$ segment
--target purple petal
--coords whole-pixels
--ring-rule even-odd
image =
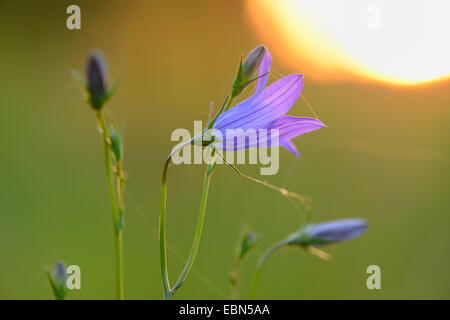
[[[366,232],[368,226],[366,220],[353,218],[351,219],[344,219],[327,222],[323,223],[319,223],[311,226],[311,230],[309,235],[311,239],[316,239],[321,241],[334,242],[343,241],[351,239],[359,236]]]
[[[297,157],[300,156],[298,151],[291,139],[306,133],[326,127],[320,120],[312,118],[304,117],[284,116],[278,119],[262,125],[258,124],[254,124],[252,128],[229,128],[221,130],[223,143],[218,142],[216,145],[219,149],[228,150],[237,150],[255,147],[271,147],[280,146],[286,148]],[[265,134],[261,130],[265,130]]]
[[[300,155],[296,147],[293,143],[292,141],[288,140],[282,140],[282,138],[279,142],[279,146],[286,148],[288,150],[298,158]]]
[[[58,261],[58,262],[54,268],[53,273],[53,279],[56,285],[59,286],[63,285],[65,280],[67,276],[66,274],[66,270],[64,262],[60,261]]]
[[[262,76],[256,80],[256,87],[254,95],[258,94],[263,91],[267,84],[269,78],[269,74],[271,66],[271,55],[268,49],[266,47],[265,49],[265,53],[263,59],[261,63],[260,68],[258,75],[258,76]],[[261,75],[266,74],[268,75],[263,76]]]
[[[279,129],[280,139],[283,140],[288,140],[296,137],[300,135],[326,127],[324,123],[317,119],[313,118],[305,117],[284,116],[272,122],[269,126],[272,129]]]
[[[271,122],[260,128],[256,127],[243,129],[239,128],[228,128],[222,131],[222,142],[217,142],[216,145],[219,149],[228,150],[238,150],[256,147],[271,147],[280,146],[286,148],[297,157],[300,156],[297,149],[290,139],[294,138],[305,133],[320,129],[326,127],[320,120],[306,117],[300,117],[284,116],[281,118]]]
[[[299,96],[303,87],[303,74],[291,74],[277,81],[252,98],[243,101],[234,107],[228,110],[218,117],[213,127],[222,131],[228,128],[240,128],[245,130],[249,128],[257,129],[267,127],[268,123],[281,117],[288,112]]]
[[[233,151],[239,150],[257,147],[259,146],[259,141],[261,140],[261,136],[259,130],[255,130],[251,129],[247,130],[236,129],[235,133],[231,133],[228,129],[224,131],[222,141],[215,142],[215,147],[222,150],[235,150]],[[264,141],[267,141],[266,136],[264,136]]]
[[[368,224],[366,220],[358,218],[349,218],[347,219],[343,219],[313,224],[308,224],[286,238],[286,243],[295,245],[308,246],[313,246],[315,247],[349,240],[360,236],[366,232],[368,228]]]
[[[90,93],[94,98],[99,100],[103,98],[107,91],[107,84],[108,66],[106,61],[104,57],[100,51],[93,51],[90,56],[88,60],[87,67],[86,76],[88,88]]]
[[[284,116],[274,121],[269,125],[270,129],[275,129],[279,130],[279,145],[287,149],[297,157],[301,156],[300,155],[297,149],[290,139],[294,138],[305,133],[320,129],[320,128],[327,127],[320,120],[312,118],[304,117]]]

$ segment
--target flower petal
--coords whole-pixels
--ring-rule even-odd
[[[293,154],[298,158],[300,157],[300,155],[296,147],[291,140],[283,140],[283,139],[279,141],[279,146],[280,146],[285,148]]]
[[[230,128],[240,128],[244,130],[249,128],[256,129],[267,127],[268,123],[281,117],[286,114],[299,97],[303,87],[303,74],[291,74],[277,81],[252,98],[244,101],[220,115],[214,124],[214,129],[224,130]]]
[[[368,226],[366,220],[361,219],[357,218],[349,218],[347,219],[343,219],[320,223],[313,225],[311,229],[310,236],[311,239],[317,239],[322,241],[333,242],[343,241],[355,238],[366,232]]]
[[[313,224],[308,224],[286,238],[286,243],[294,245],[308,246],[312,246],[316,247],[349,240],[360,236],[366,232],[368,228],[368,224],[366,220],[358,218],[348,218],[344,219],[336,220]]]
[[[222,136],[216,143],[216,147],[223,150],[238,150],[256,147],[271,147],[280,146],[286,148],[297,157],[300,157],[298,150],[290,140],[300,135],[326,127],[320,120],[312,118],[304,117],[283,116],[283,117],[268,123],[263,126],[255,126],[251,128],[228,128],[221,130]]]
[[[221,150],[228,150],[226,151],[235,150],[233,151],[252,148],[258,147],[261,135],[260,136],[259,130],[247,129],[248,130],[236,129],[228,129],[223,131],[222,139],[217,139],[215,143],[215,147]],[[268,141],[265,135],[264,137],[264,141]]]
[[[289,140],[303,134],[320,129],[326,127],[324,123],[317,119],[313,118],[305,117],[284,116],[274,121],[269,125],[270,129],[278,129],[279,131],[280,140]]]
[[[254,95],[258,94],[263,91],[267,84],[269,78],[269,74],[271,66],[271,55],[268,49],[265,46],[265,53],[263,59],[261,63],[260,68],[258,75],[259,76],[261,77],[256,80],[256,87]],[[265,74],[268,74],[264,76],[261,76]]]

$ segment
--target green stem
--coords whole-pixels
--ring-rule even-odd
[[[201,238],[203,226],[204,218],[206,210],[207,201],[209,189],[210,181],[213,171],[215,167],[215,162],[211,163],[213,164],[208,165],[205,172],[205,176],[202,195],[196,230],[190,253],[185,266],[177,281],[174,286],[172,290],[173,295],[182,285],[186,279],[192,267],[196,257],[198,250]]]
[[[211,129],[218,117],[225,111],[229,109],[233,101],[234,97],[231,96],[231,94],[227,96],[223,104],[215,116],[213,120],[208,123],[207,128]]]
[[[261,257],[259,261],[253,276],[253,278],[251,286],[250,299],[253,300],[255,299],[257,287],[259,280],[261,270],[266,260],[273,252],[282,247],[286,244],[284,240],[275,244],[268,249]]]
[[[231,298],[232,300],[236,300],[238,297],[239,292],[238,287],[238,280],[240,267],[242,260],[241,258],[238,258],[233,269],[230,274],[229,278],[231,287]]]
[[[123,247],[123,240],[124,210],[124,179],[122,165],[122,159],[116,164],[116,180],[118,204],[118,219],[116,223],[115,233],[116,233],[115,240],[116,238],[116,260],[118,291],[118,296],[119,300],[124,300],[124,276]]]
[[[162,175],[160,207],[159,226],[160,260],[161,270],[162,276],[164,296],[165,301],[171,299],[171,293],[168,276],[167,261],[166,236],[165,235],[166,202],[167,186],[167,172],[171,159],[170,155],[166,160],[164,166]]]
[[[166,300],[170,300],[173,294],[179,289],[186,279],[194,262],[198,250],[203,226],[203,222],[205,213],[211,175],[215,166],[215,161],[210,165],[206,169],[204,185],[201,202],[199,215],[198,217],[196,231],[191,250],[185,266],[180,276],[172,289],[170,287],[167,263],[167,249],[165,229],[166,221],[167,184],[167,173],[171,158],[174,153],[193,141],[193,139],[185,143],[178,146],[167,158],[164,164],[161,183],[160,213],[159,220],[159,232],[160,254],[160,263],[163,286],[164,298]],[[231,106],[233,99],[228,95],[223,104],[214,118],[207,126],[207,128],[211,128],[220,114]]]
[[[119,217],[117,201],[117,195],[115,189],[114,175],[111,158],[110,148],[110,144],[108,139],[107,130],[101,111],[97,111],[96,114],[99,127],[101,131],[104,148],[104,152],[105,164],[107,176],[108,188],[110,196],[113,220],[115,241],[116,257],[117,295],[117,299],[123,299],[123,271],[122,267],[123,265],[122,234],[121,230],[119,230],[118,225]]]
[[[117,273],[116,271],[117,291],[117,299],[120,300],[124,300],[124,288],[123,265],[123,230],[117,230],[115,233],[116,256],[116,267]]]
[[[165,230],[166,220],[166,209],[167,187],[167,173],[171,158],[171,154],[165,161],[162,175],[161,190],[161,203],[159,221],[160,259],[161,273],[163,285],[164,297],[165,300],[170,300],[173,295],[179,289],[186,279],[190,271],[195,260],[200,242],[203,227],[203,223],[205,214],[211,175],[215,166],[215,162],[208,166],[206,170],[201,202],[195,235],[190,253],[185,266],[172,290],[170,287],[167,264],[167,250]]]

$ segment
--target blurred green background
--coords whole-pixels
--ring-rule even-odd
[[[86,57],[93,47],[102,50],[108,60],[113,78],[123,76],[117,94],[107,106],[107,116],[125,125],[126,170],[129,178],[127,183],[125,245],[125,290],[127,299],[158,299],[162,297],[156,229],[158,221],[160,176],[164,157],[173,146],[169,136],[175,128],[193,128],[193,120],[206,120],[210,101],[221,104],[230,87],[239,56],[264,41],[257,37],[245,14],[242,1],[12,1],[0,0],[0,7],[0,131],[1,152],[0,233],[0,299],[52,299],[52,294],[42,267],[60,260],[81,266],[82,290],[69,292],[69,299],[110,299],[115,297],[113,236],[101,142],[93,115],[69,71],[76,68],[84,73]],[[353,82],[317,82],[306,80],[304,93],[328,128],[295,139],[302,156],[298,161],[285,150],[281,150],[281,169],[277,176],[263,177],[272,183],[315,198],[314,220],[319,221],[348,217],[363,217],[370,221],[369,233],[358,239],[326,249],[334,258],[327,263],[296,249],[281,250],[269,259],[262,273],[258,297],[268,299],[413,299],[450,298],[449,136],[450,82],[414,87],[402,87]],[[263,236],[242,267],[240,282],[241,298],[247,298],[251,275],[258,258],[269,245],[297,229],[302,216],[287,200],[271,190],[239,177],[229,167],[219,166],[213,177],[203,236],[194,271],[176,297],[182,299],[220,299],[229,297],[228,274],[233,266],[236,243],[244,224],[248,223]],[[172,167],[169,173],[168,216],[168,242],[182,258],[187,256],[192,240],[200,198],[203,166]],[[69,31],[66,27],[66,6],[79,3],[82,11],[82,31]],[[381,290],[368,290],[366,286],[366,267],[373,264],[381,266]],[[183,262],[169,252],[170,275],[173,282],[183,266]],[[275,75],[303,71],[287,68],[274,53],[273,68]],[[294,115],[312,115],[300,99],[290,113]],[[258,176],[258,166],[238,166],[244,172]]]

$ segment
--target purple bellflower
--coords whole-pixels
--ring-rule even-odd
[[[303,74],[288,75],[266,87],[269,75],[271,63],[271,55],[265,47],[259,46],[251,52],[245,60],[244,64],[256,56],[258,61],[253,64],[259,66],[259,71],[255,73],[256,88],[253,95],[218,116],[212,127],[216,133],[215,147],[224,150],[238,150],[256,147],[271,147],[280,146],[285,148],[299,158],[299,152],[290,139],[327,126],[319,120],[314,118],[290,116],[286,115],[301,94],[303,86]]]
[[[360,236],[367,231],[368,225],[366,220],[357,218],[349,218],[347,219],[343,219],[314,224],[309,224],[290,236],[286,240],[287,244],[307,246],[319,246],[349,240]]]

